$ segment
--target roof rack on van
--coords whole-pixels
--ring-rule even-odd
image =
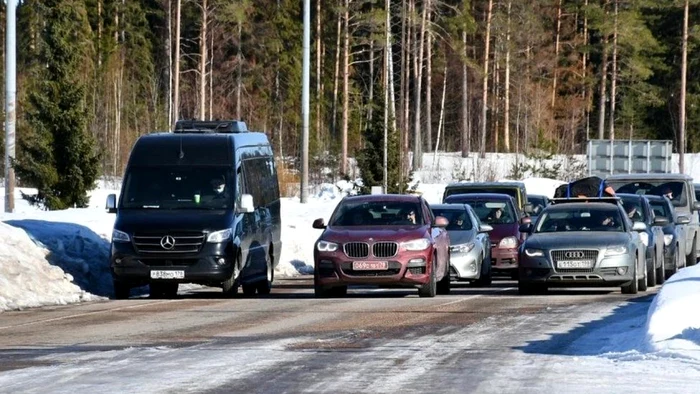
[[[239,133],[248,132],[247,126],[245,122],[241,120],[210,120],[210,121],[191,119],[193,120],[178,120],[175,125],[174,133]]]
[[[550,199],[552,205],[558,204],[573,203],[587,202],[596,203],[607,203],[616,204],[621,203],[621,199],[618,197],[570,197],[568,198],[554,198]]]

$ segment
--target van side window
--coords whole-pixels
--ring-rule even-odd
[[[267,206],[271,201],[271,186],[269,183],[270,178],[271,180],[269,167],[267,163],[267,158],[254,158],[243,161],[244,176],[247,192],[253,196],[255,206]]]
[[[235,200],[237,208],[239,206],[240,206],[241,199],[241,195],[246,193],[246,191],[243,179],[241,172],[241,167],[239,167],[236,174],[236,185],[237,191]]]

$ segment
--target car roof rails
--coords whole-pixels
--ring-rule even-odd
[[[621,203],[621,199],[618,197],[571,197],[567,198],[566,197],[562,198],[551,198],[550,200],[552,205],[555,205],[569,203],[579,203],[583,202],[596,203],[606,203],[617,204]]]
[[[247,126],[245,122],[241,120],[200,120],[193,119],[189,120],[178,120],[175,125],[173,132],[178,134],[187,133],[243,133],[248,132]]]

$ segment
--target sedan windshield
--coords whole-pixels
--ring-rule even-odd
[[[460,231],[471,230],[473,227],[470,217],[467,211],[463,209],[458,210],[454,209],[433,209],[434,216],[441,216],[446,218],[449,223],[445,230],[452,231]]]
[[[226,209],[233,206],[233,186],[229,168],[223,167],[193,166],[195,167],[163,166],[161,167],[134,167],[130,168],[125,180],[124,193],[121,202],[122,208],[161,209]]]
[[[621,199],[624,208],[629,218],[633,222],[639,221],[642,222],[646,222],[647,219],[644,210],[642,209],[641,200],[637,197],[632,198],[624,197]]]
[[[624,227],[623,220],[618,210],[585,208],[585,209],[558,210],[554,211],[544,212],[537,224],[535,231],[536,233],[559,232],[588,231],[605,231],[624,232]]]
[[[666,202],[662,201],[651,200],[650,205],[655,217],[665,217],[670,220],[672,220],[672,214],[669,209],[669,207]]]
[[[419,225],[424,223],[419,204],[414,202],[395,201],[385,202],[376,201],[366,202],[355,202],[351,201],[342,204],[334,214],[330,221],[330,226],[372,226],[395,225]]]

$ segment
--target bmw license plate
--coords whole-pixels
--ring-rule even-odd
[[[353,261],[353,270],[357,271],[364,270],[388,270],[388,261]]]
[[[595,261],[587,260],[581,261],[557,261],[557,267],[563,269],[589,269],[593,267]]]
[[[151,270],[150,275],[151,279],[184,279],[184,270]]]

